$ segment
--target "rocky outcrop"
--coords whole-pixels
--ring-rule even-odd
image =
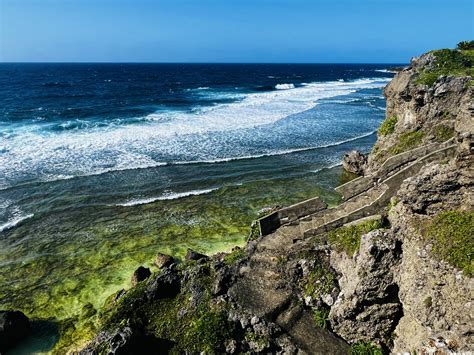
[[[0,353],[2,353],[25,338],[30,334],[31,330],[30,321],[22,312],[18,311],[10,310],[0,311]]]
[[[350,152],[345,154],[343,158],[343,168],[347,171],[351,173],[353,173],[357,175],[364,175],[365,167],[366,169],[367,160],[367,156],[358,151],[352,151]]]
[[[339,279],[340,292],[336,301],[331,309],[329,317],[333,330],[349,342],[356,342],[362,340],[372,342],[386,349],[390,348],[391,335],[403,313],[401,303],[398,297],[398,285],[395,280],[395,271],[400,263],[402,251],[401,242],[388,230],[375,230],[362,236],[359,251],[353,258],[349,258],[346,253],[334,251],[331,252],[331,264],[341,277]]]
[[[472,79],[468,77],[448,76],[440,76],[432,86],[418,84],[418,78],[421,72],[435,66],[433,53],[429,53],[413,60],[411,66],[397,74],[384,90],[387,101],[386,120],[379,130],[379,137],[368,159],[367,172],[372,173],[376,171],[387,157],[431,142],[446,140],[456,135],[472,135],[473,131],[472,111],[473,93],[473,87],[469,83]]]

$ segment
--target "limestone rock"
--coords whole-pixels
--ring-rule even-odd
[[[355,150],[345,154],[343,160],[343,167],[346,171],[359,175],[363,175],[364,173],[365,167],[367,163],[367,156],[358,151]]]
[[[148,282],[146,291],[148,298],[152,300],[157,299],[172,298],[178,294],[180,290],[181,282],[180,278],[176,270],[172,269],[166,269],[166,271],[161,273],[156,277]]]
[[[402,314],[402,306],[398,297],[398,287],[394,281],[394,270],[399,262],[401,253],[400,243],[391,235],[387,232],[382,230],[376,230],[362,236],[359,253],[350,259],[346,254],[331,252],[331,266],[342,275],[339,280],[341,291],[330,312],[330,319],[331,325],[335,332],[347,341],[351,343],[363,340],[372,342],[388,348],[387,340],[397,324]]]
[[[159,268],[164,268],[169,266],[175,262],[175,259],[172,257],[168,255],[162,253],[158,253],[155,258],[154,264]]]

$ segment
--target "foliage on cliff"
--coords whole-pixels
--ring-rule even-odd
[[[474,212],[458,211],[447,211],[439,214],[429,223],[423,232],[424,237],[433,244],[433,253],[440,258],[463,270],[466,275],[472,276],[474,273],[474,262],[473,258],[474,254]]]
[[[471,49],[468,45],[462,47],[464,48],[469,47],[469,49],[463,50],[441,49],[430,52],[435,56],[434,64],[421,69],[416,83],[425,85],[432,86],[439,76],[474,76],[474,49]]]

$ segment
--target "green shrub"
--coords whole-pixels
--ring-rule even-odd
[[[383,353],[381,349],[369,342],[360,341],[352,345],[349,353],[352,355],[382,355]]]
[[[443,75],[450,76],[474,76],[474,58],[472,48],[467,49],[469,50],[459,50],[445,49],[437,50],[432,52],[435,57],[434,67],[422,69],[419,73],[417,83],[425,85],[432,86],[439,76]]]
[[[332,247],[339,251],[345,251],[351,257],[355,252],[359,250],[361,236],[373,230],[381,228],[382,224],[380,220],[371,220],[359,224],[342,227],[336,229],[328,233],[328,240]]]
[[[322,309],[316,309],[313,314],[314,319],[317,326],[324,329],[327,329],[329,325],[329,310],[325,308],[320,308]]]
[[[389,150],[394,155],[404,152],[417,147],[421,145],[424,135],[423,131],[415,131],[406,133],[400,135],[399,142]]]
[[[470,211],[447,211],[439,214],[423,229],[422,234],[427,240],[433,244],[433,252],[437,257],[446,261],[455,267],[462,269],[467,276],[472,276],[474,272],[474,263],[473,259],[474,249],[474,212]]]
[[[474,48],[474,41],[472,40],[468,41],[462,41],[457,44],[457,48],[461,50],[473,50]]]
[[[434,135],[435,133],[435,138],[437,142],[442,142],[446,141],[454,136],[455,132],[453,128],[449,126],[443,125],[439,125],[435,127]]]
[[[379,135],[381,136],[385,136],[393,133],[395,129],[395,126],[398,120],[397,116],[394,115],[384,120],[378,130]]]

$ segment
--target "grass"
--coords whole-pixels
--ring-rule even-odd
[[[417,147],[421,145],[424,135],[424,131],[416,131],[410,132],[400,135],[399,142],[394,146],[390,149],[390,153],[394,155],[404,152]]]
[[[434,130],[435,140],[438,142],[442,142],[446,141],[454,136],[455,132],[454,128],[444,125],[437,125]]]
[[[328,240],[332,247],[339,251],[345,251],[349,256],[353,256],[355,252],[359,250],[360,244],[361,236],[373,230],[381,228],[382,224],[380,220],[371,220],[359,224],[341,227],[329,232],[328,235]]]
[[[381,136],[386,136],[393,133],[395,129],[395,126],[398,120],[397,116],[394,115],[384,120],[378,130],[378,134]]]
[[[433,244],[433,253],[439,258],[448,262],[455,267],[463,270],[465,275],[471,277],[474,273],[474,263],[473,259],[474,249],[474,212],[470,211],[447,211],[439,214],[427,225],[422,228],[422,234],[424,238]]]
[[[474,50],[471,49],[465,50],[441,49],[441,50],[432,51],[435,57],[434,67],[422,69],[419,73],[416,83],[419,84],[431,86],[435,83],[439,76],[443,75],[448,76],[474,76]]]
[[[383,353],[381,349],[369,342],[360,341],[352,345],[349,353],[352,355],[382,355]]]

